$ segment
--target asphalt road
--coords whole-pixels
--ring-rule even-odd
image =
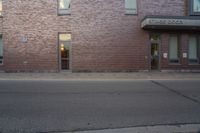
[[[200,123],[200,80],[176,80],[172,81],[168,80],[150,81],[152,80],[128,81],[66,81],[0,81],[0,133],[35,133],[56,132],[90,130],[99,129],[116,128],[151,125],[162,125],[168,124],[172,125],[181,124],[195,124]]]

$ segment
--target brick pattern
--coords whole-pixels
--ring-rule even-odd
[[[139,4],[139,15],[143,17],[142,18],[147,15],[153,15],[170,16],[185,16],[187,12],[186,8],[187,4],[187,0],[138,0]]]
[[[58,57],[57,53],[58,49],[57,40],[58,32],[71,31],[70,23],[71,19],[70,16],[57,16],[57,2],[54,0],[8,0],[3,3],[4,7],[3,28],[4,41],[5,51],[5,70],[8,71],[58,71]],[[21,40],[22,37],[27,37],[28,39],[27,43],[23,43]]]
[[[142,31],[140,28],[140,24],[137,16],[131,15],[125,15],[124,4],[124,0],[109,0],[109,2],[106,0],[99,0],[91,1],[87,0],[85,1],[75,1],[71,4],[78,8],[72,8],[72,17],[73,21],[72,25],[73,33],[73,67],[74,71],[124,71],[145,70],[147,67],[147,60],[145,60],[145,56],[149,56],[147,54],[146,40],[145,42],[143,38],[148,38],[147,33]]]
[[[67,32],[72,34],[72,71],[128,71],[145,70],[149,69],[149,36],[148,32],[141,29],[140,24],[144,16],[149,15],[167,15],[182,16],[186,15],[186,0],[138,0],[138,15],[125,15],[124,0],[72,0],[71,9],[71,15],[57,16],[57,0],[4,0],[3,5],[4,16],[0,19],[0,23],[4,26],[0,25],[4,39],[4,59],[5,57],[4,66],[6,71],[59,71],[58,50],[58,32]],[[167,52],[167,33],[163,33],[163,52]],[[168,65],[167,60],[163,59],[161,65],[163,69],[170,69],[174,67]],[[22,37],[27,37],[28,41],[24,44],[21,40]],[[189,67],[184,65],[180,68]]]

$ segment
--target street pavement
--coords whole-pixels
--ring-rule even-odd
[[[199,126],[200,122],[200,80],[192,80],[121,80],[95,80],[73,81],[61,80],[57,81],[51,80],[0,80],[0,133],[56,133],[85,131],[89,133],[88,130],[117,129],[124,128],[124,133],[130,128],[135,127],[155,126],[164,125],[173,125],[175,126],[189,124]]]

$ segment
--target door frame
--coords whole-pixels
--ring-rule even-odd
[[[149,71],[161,71],[161,44],[162,44],[161,40],[162,34],[158,32],[149,32]],[[153,41],[152,43],[151,38],[151,36],[154,34],[159,36],[159,40],[156,42],[158,45],[158,69],[154,70],[151,68],[151,50]]]
[[[58,43],[57,41],[58,47],[57,46],[58,50],[58,68],[59,70],[57,71],[61,72],[62,71],[71,72],[72,70],[72,64],[71,66],[72,62],[72,39],[71,41],[67,41],[69,42],[68,47],[69,45],[69,69],[68,70],[64,70],[62,69],[62,65],[61,62],[62,64],[61,57],[61,50],[59,49],[61,49],[59,37],[60,34],[72,34],[69,32],[58,32],[58,36],[57,34],[58,40],[57,38]]]

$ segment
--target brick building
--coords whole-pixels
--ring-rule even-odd
[[[44,71],[57,72],[62,70],[79,71],[132,71],[155,70],[178,70],[193,71],[200,70],[200,0],[0,0],[0,70],[8,72],[29,71],[37,72],[38,71]]]

